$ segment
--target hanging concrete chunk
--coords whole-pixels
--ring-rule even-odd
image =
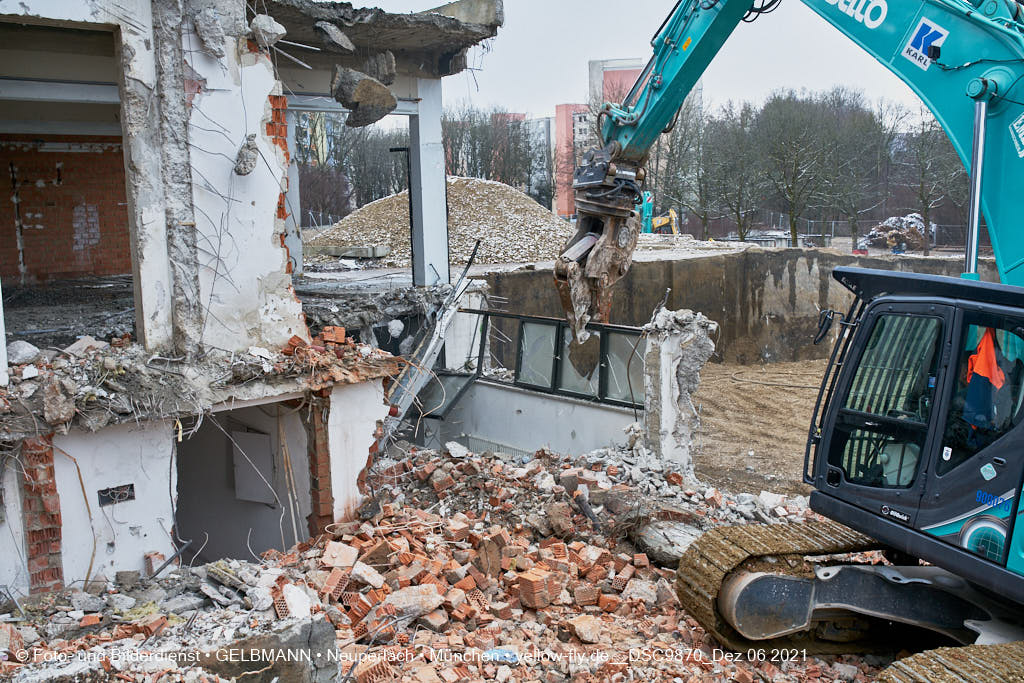
[[[384,84],[389,85],[393,84],[397,74],[395,55],[390,51],[386,51],[370,56],[366,61],[364,67],[364,72]]]
[[[332,23],[325,21],[319,21],[314,24],[314,30],[320,38],[326,50],[333,52],[338,52],[348,54],[354,53],[356,48],[354,44],[342,30]]]
[[[250,24],[250,30],[253,37],[259,45],[266,47],[270,47],[286,35],[286,29],[269,15],[257,14]]]
[[[332,93],[336,100],[351,111],[345,124],[351,127],[361,127],[377,122],[397,108],[397,100],[386,85],[367,74],[337,65],[331,86]]]
[[[225,34],[218,15],[215,9],[211,7],[207,7],[193,17],[195,29],[207,51],[219,58],[225,56]]]
[[[258,157],[258,149],[255,140],[255,134],[249,134],[238,152],[234,169],[235,173],[242,176],[248,175],[255,169]]]

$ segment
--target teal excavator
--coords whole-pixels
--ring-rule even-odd
[[[822,311],[817,342],[839,326],[809,429],[803,479],[813,488],[809,506],[829,521],[799,524],[726,526],[706,533],[687,549],[677,571],[677,593],[685,609],[722,643],[749,659],[784,659],[803,654],[927,648],[888,667],[881,677],[899,681],[1024,680],[1024,325],[1024,218],[1019,194],[1024,183],[1024,6],[1011,0],[801,0],[805,5],[901,78],[934,113],[971,175],[970,212],[963,277],[955,278],[847,267],[836,268],[832,276],[853,294],[849,311]],[[587,340],[587,323],[608,321],[612,286],[627,273],[641,228],[637,208],[643,196],[647,154],[660,134],[671,127],[685,98],[736,26],[777,9],[777,0],[680,0],[653,37],[654,55],[623,102],[605,104],[599,112],[600,145],[585,154],[573,177],[578,227],[554,266],[555,283],[578,344]],[[980,283],[977,272],[979,227],[983,211],[1002,284]],[[885,556],[888,562],[856,561]]]

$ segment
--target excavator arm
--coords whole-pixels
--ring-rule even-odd
[[[943,127],[964,164],[971,169],[972,194],[965,276],[976,278],[977,228],[983,210],[1003,283],[1024,286],[1024,230],[1017,229],[1020,220],[1017,196],[1024,181],[1024,7],[1012,0],[800,0],[902,79],[923,101]],[[652,40],[654,54],[623,103],[606,103],[599,113],[600,145],[585,154],[575,172],[573,183],[577,212],[577,231],[556,262],[554,272],[562,303],[577,340],[585,341],[588,321],[608,321],[611,304],[611,287],[628,272],[640,227],[635,208],[643,193],[647,155],[661,133],[672,126],[683,102],[740,21],[750,21],[775,9],[780,0],[758,0],[764,4],[751,6],[750,0],[679,0]]]

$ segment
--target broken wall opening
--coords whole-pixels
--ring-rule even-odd
[[[303,422],[304,404],[274,403],[219,412],[202,418],[195,433],[178,444],[177,535],[184,542],[193,541],[185,555],[205,562],[223,558],[248,558],[272,548],[283,550],[307,538],[309,534],[307,518],[311,513],[310,472],[306,430]]]
[[[96,336],[120,336],[134,329],[132,274],[132,216],[129,207],[119,85],[122,75],[118,57],[118,34],[112,30],[87,30],[65,26],[29,25],[0,21],[0,179],[6,190],[0,193],[0,277],[4,282],[6,333],[42,346],[71,343],[79,333],[92,333]]]

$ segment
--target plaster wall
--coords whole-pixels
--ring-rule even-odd
[[[249,50],[244,36],[226,38],[223,57],[218,58],[208,52],[189,24],[183,36],[185,57],[192,72],[190,79],[202,84],[189,109],[189,131],[192,172],[192,199],[195,207],[199,269],[199,297],[202,343],[230,350],[243,350],[252,345],[281,348],[293,334],[309,338],[299,303],[292,290],[286,251],[281,241],[285,233],[285,218],[277,216],[279,196],[287,190],[288,156],[267,134],[268,123],[273,123],[270,97],[283,94],[269,57]],[[248,135],[254,135],[259,157],[252,172],[243,176],[234,172],[234,162]]]
[[[471,386],[442,423],[438,443],[426,445],[436,447],[464,435],[468,435],[530,452],[543,448],[562,454],[578,455],[615,444],[623,446],[626,442],[625,428],[636,420],[634,412],[629,409],[533,391],[478,379]]]
[[[22,476],[17,462],[13,458],[0,460],[0,486],[2,490],[3,509],[0,526],[0,586],[6,585],[17,594],[27,595],[29,591],[29,575],[22,517],[21,487],[20,485]]]
[[[360,474],[366,466],[370,447],[374,442],[374,433],[378,420],[384,420],[389,409],[385,402],[382,380],[356,384],[335,386],[331,392],[328,425],[328,440],[331,468],[331,483],[334,502],[334,520],[343,519],[350,516],[363,499],[357,484]]]
[[[70,586],[85,579],[92,559],[92,578],[102,574],[111,580],[117,570],[143,570],[145,553],[155,551],[170,557],[174,551],[170,535],[174,520],[174,504],[176,476],[173,425],[169,421],[108,427],[96,433],[77,431],[53,437],[54,469],[62,522],[62,558],[65,584]],[[99,507],[98,490],[134,483],[136,499]]]
[[[285,406],[271,404],[221,412],[206,417],[199,431],[178,447],[178,522],[182,539],[193,539],[192,551],[201,551],[201,558],[212,560],[225,557],[251,558],[250,550],[260,553],[270,548],[283,550],[308,536],[306,517],[310,514],[310,492],[307,438],[300,414]],[[225,432],[252,430],[267,434],[272,448],[273,467],[261,469],[261,475],[273,486],[276,502],[266,504],[236,499],[233,445]],[[288,510],[288,489],[282,448],[278,430],[279,410],[291,465],[298,509],[294,521]],[[248,454],[255,464],[260,461],[256,453]]]

